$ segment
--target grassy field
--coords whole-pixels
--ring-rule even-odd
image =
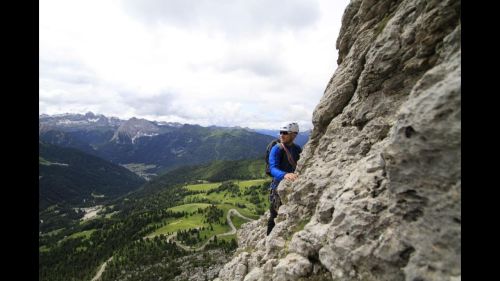
[[[200,200],[206,198],[218,204],[225,204],[230,205],[234,208],[241,212],[247,213],[243,215],[247,216],[258,215],[258,206],[250,202],[250,196],[243,196],[245,195],[238,196],[234,196],[226,192],[220,193],[212,193],[208,195],[191,195],[186,197],[186,201],[193,200],[193,201]],[[260,209],[268,210],[269,205],[267,195],[259,195],[260,205]],[[243,206],[245,207],[238,207]]]
[[[230,227],[227,225],[221,226],[223,225],[215,224],[212,225],[213,229],[214,230],[210,230],[210,229],[206,227],[203,231],[200,232],[200,237],[204,238],[204,240],[209,238],[215,235],[218,235],[231,231]],[[203,240],[202,242],[197,244],[196,246],[199,246],[205,242]]]
[[[226,240],[224,241],[229,242],[233,239],[236,239],[236,234],[232,234],[234,235],[223,236],[221,237],[217,237],[218,240]]]
[[[228,210],[233,208],[237,210],[243,215],[253,219],[257,219],[260,216],[257,211],[258,207],[254,204],[249,202],[248,196],[240,197],[233,197],[229,194],[224,192],[218,194],[214,193],[207,195],[195,195],[187,196],[185,200],[201,200],[202,198],[206,198],[215,202],[217,202],[217,207],[224,209],[226,214]],[[259,196],[262,203],[260,209],[266,211],[269,207],[269,203],[266,196]],[[245,206],[243,207],[239,206]]]
[[[209,238],[214,235],[221,234],[227,232],[231,230],[228,225],[212,224],[213,230],[209,229],[209,223],[203,223],[204,218],[202,214],[196,214],[190,216],[172,220],[166,225],[158,229],[152,233],[147,236],[149,238],[163,234],[165,235],[182,230],[205,227],[205,230],[201,231],[200,236],[203,237]],[[224,218],[225,221],[225,215]]]
[[[212,189],[216,188],[222,183],[202,183],[204,184],[200,184],[190,185],[186,186],[187,189],[193,191],[208,191]],[[266,179],[258,179],[256,180],[245,180],[247,181],[231,180],[231,181],[239,185],[241,189],[246,189],[251,186],[257,186],[262,184],[270,180]]]
[[[199,207],[200,208],[203,209],[209,206],[210,206],[210,204],[202,203],[192,203],[190,204],[186,204],[173,207],[168,209],[174,212],[183,212],[192,213],[197,211]]]
[[[180,230],[184,230],[192,228],[201,227],[203,224],[203,216],[200,214],[190,216],[171,220],[164,226],[158,229],[148,236],[148,237],[152,237],[157,236],[161,234],[167,235],[168,233],[172,233]]]
[[[252,180],[237,182],[239,186],[243,188],[247,188],[254,185],[260,185],[266,182],[266,181],[270,181],[267,179],[260,179],[256,180]]]
[[[82,237],[84,237],[84,239],[88,239],[93,232],[97,230],[95,229],[90,229],[92,230],[88,230],[80,232],[73,233],[73,234],[67,237],[67,239],[72,239]]]
[[[198,194],[187,196],[184,200],[185,204],[167,209],[176,212],[185,212],[189,214],[181,218],[171,219],[167,219],[164,226],[159,228],[146,236],[149,238],[163,234],[167,235],[182,230],[197,228],[205,228],[200,232],[200,236],[203,240],[196,245],[198,246],[214,235],[218,235],[231,231],[229,225],[225,224],[226,220],[227,214],[230,209],[236,209],[244,216],[254,219],[258,219],[260,215],[258,211],[263,212],[269,208],[268,197],[266,191],[263,194],[261,185],[268,181],[268,179],[257,179],[259,180],[233,181],[240,188],[231,192],[227,190],[216,192],[212,190],[219,187],[222,183],[207,183],[190,185],[186,186],[187,190],[202,192]],[[192,203],[208,199],[216,204],[217,208],[223,210],[223,216],[221,220],[224,224],[213,223],[211,230],[209,224],[203,222],[205,219],[204,215],[196,212],[199,208],[204,209],[212,205],[205,203]],[[231,219],[236,228],[240,228],[242,224],[249,222],[233,214]],[[255,188],[256,195],[245,195],[251,187]],[[220,238],[229,241],[235,237],[235,234],[230,236]],[[258,202],[255,200],[258,196]]]
[[[241,225],[247,222],[249,222],[249,221],[242,218],[236,215],[233,215],[231,218],[232,221],[235,227],[238,229],[242,226]]]
[[[190,185],[186,186],[187,189],[191,191],[208,191],[217,187],[221,184],[219,183],[206,183],[202,184]]]

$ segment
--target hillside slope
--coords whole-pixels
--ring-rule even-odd
[[[141,197],[148,193],[151,193],[176,184],[189,183],[193,183],[200,181],[220,182],[233,179],[243,180],[269,178],[265,173],[265,164],[264,159],[251,159],[249,160],[236,160],[216,161],[203,165],[186,166],[175,169],[153,179],[142,186],[141,189],[134,193],[134,197]]]
[[[39,148],[39,198],[40,210],[54,203],[69,203],[77,205],[85,202],[83,201],[106,200],[124,194],[137,188],[142,185],[145,181],[125,168],[111,163],[97,157],[87,154],[75,149],[40,143]]]
[[[265,237],[267,214],[258,221],[247,224],[238,232],[239,247],[234,257],[219,273],[219,280],[409,280],[461,280],[461,1],[372,0],[352,0],[343,15],[342,26],[337,42],[339,53],[338,66],[313,114],[314,129],[298,164],[299,179],[294,183],[281,182],[278,191],[284,203],[279,210],[276,225],[271,234]]]

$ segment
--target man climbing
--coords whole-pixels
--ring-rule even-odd
[[[274,219],[276,218],[278,208],[282,204],[276,189],[280,182],[284,179],[290,181],[296,180],[298,176],[294,172],[302,150],[300,146],[295,144],[294,141],[299,131],[299,127],[297,123],[289,122],[280,127],[280,135],[279,142],[272,147],[269,153],[269,171],[273,179],[270,186],[271,189],[270,194],[270,217],[268,222],[267,235],[269,235],[275,225]]]

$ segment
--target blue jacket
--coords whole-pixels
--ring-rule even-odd
[[[269,156],[269,164],[271,175],[274,177],[271,187],[276,188],[281,180],[283,179],[286,173],[291,173],[295,171],[295,169],[289,162],[285,150],[281,148],[278,142],[271,150]],[[296,145],[286,146],[291,155],[295,162],[299,161],[301,150],[300,146]]]

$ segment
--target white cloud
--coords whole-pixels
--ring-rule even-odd
[[[260,0],[143,0],[139,1],[129,0],[123,0],[122,4],[125,11],[132,16],[148,24],[160,24],[173,25],[179,27],[206,31],[221,31],[231,36],[247,36],[267,30],[276,31],[281,31],[285,29],[299,29],[311,24],[318,18],[318,1],[312,0],[289,0],[285,2]]]
[[[256,0],[198,0],[97,1],[93,0],[77,1],[43,0],[40,4],[40,113],[84,112],[88,111],[126,118],[134,116],[154,120],[173,121],[205,125],[240,126],[273,128],[290,119],[311,128],[312,112],[323,94],[324,89],[336,66],[335,40],[340,28],[341,16],[349,1],[312,1],[292,0],[284,2]]]

